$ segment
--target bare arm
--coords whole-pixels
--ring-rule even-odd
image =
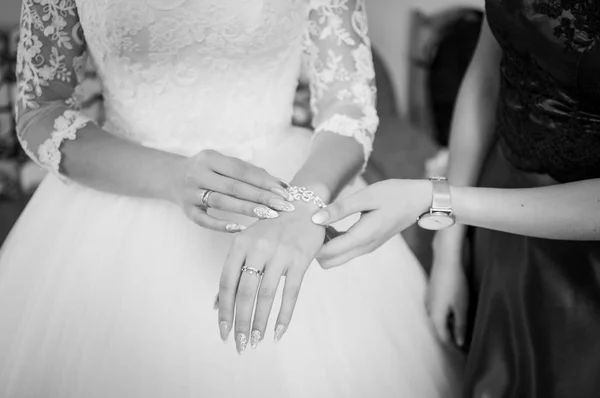
[[[497,189],[458,187],[452,188],[452,198],[457,218],[462,223],[469,225],[529,236],[554,239],[575,240],[600,240],[600,179],[588,180],[540,188],[518,189]]]
[[[450,182],[455,186],[472,186],[477,183],[484,161],[494,140],[494,130],[496,106],[499,89],[501,50],[491,32],[486,19],[484,18],[479,40],[475,52],[460,89],[454,112],[449,145],[449,161],[447,175]],[[438,233],[440,239],[451,243],[455,248],[460,249],[464,236],[464,226],[458,225],[452,228]]]
[[[460,89],[454,113],[449,146],[450,152],[448,175],[454,185],[473,185],[477,182],[483,162],[493,141],[496,107],[499,88],[499,82],[501,51],[489,28],[486,20],[484,19],[479,41],[472,60]]]
[[[456,109],[450,144],[450,161],[447,176],[452,185],[453,204],[458,223],[530,236],[546,238],[574,240],[598,240],[600,223],[600,179],[590,180],[541,188],[521,189],[496,189],[468,188],[476,183],[484,160],[492,141],[495,108],[498,90],[500,50],[487,25],[484,21],[480,40],[471,66],[463,84]],[[441,233],[462,240],[461,225]]]
[[[484,161],[494,140],[495,114],[499,89],[501,50],[491,32],[486,18],[484,18],[477,46],[468,70],[463,81],[453,115],[453,122],[450,138],[450,150],[447,177],[457,187],[476,185]],[[467,319],[468,296],[469,292],[463,268],[465,264],[462,254],[466,235],[466,226],[458,224],[453,227],[436,233],[433,243],[434,255],[427,293],[426,306],[438,335],[444,342],[450,342],[452,337],[458,346],[462,346],[465,339]],[[447,324],[451,314],[453,321],[453,337]]]
[[[41,3],[30,0],[23,0],[17,69],[18,79],[17,124],[18,137],[23,147],[31,158],[66,182],[72,180],[100,190],[125,195],[169,200],[181,206],[187,216],[204,227],[236,233],[242,226],[215,219],[206,214],[206,205],[201,199],[204,188],[214,191],[210,196],[210,206],[222,210],[258,217],[275,215],[267,206],[282,211],[294,210],[281,200],[287,196],[278,180],[264,171],[243,161],[207,149],[189,158],[149,148],[122,139],[103,130],[79,110],[75,90],[82,76],[87,57],[85,40],[74,0]]]

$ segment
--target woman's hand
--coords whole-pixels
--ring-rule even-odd
[[[317,255],[317,259],[323,268],[330,268],[341,265],[354,258],[373,251],[395,235],[413,224],[421,214],[427,211],[431,203],[432,191],[431,181],[426,180],[387,180],[372,185],[356,193],[338,200],[313,216],[313,222],[320,225],[328,225],[356,213],[362,213],[360,220],[346,232],[332,239],[324,245]]]
[[[290,198],[281,181],[262,169],[236,158],[226,156],[212,150],[204,150],[193,157],[182,160],[173,171],[174,177],[170,195],[173,201],[182,207],[185,213],[190,219],[203,227],[220,231],[233,232],[238,232],[246,228],[242,225],[218,219],[207,214],[208,207],[229,212],[265,219],[275,218],[279,215],[275,210],[284,212],[294,211],[294,206],[286,200]],[[203,204],[202,198],[207,190],[211,192]]]
[[[228,254],[221,276],[218,298],[219,324],[221,339],[226,340],[233,324],[237,350],[240,354],[245,350],[250,336],[252,348],[255,348],[264,336],[267,323],[281,277],[286,276],[281,305],[275,328],[275,340],[279,341],[289,326],[305,273],[324,241],[325,229],[312,223],[310,217],[315,209],[314,205],[298,202],[296,212],[280,214],[280,218],[260,221],[254,224],[236,236]],[[256,270],[255,272],[242,271],[242,267],[247,267],[249,271]],[[256,301],[256,308],[252,317]]]
[[[467,322],[468,300],[469,292],[465,273],[463,268],[462,249],[464,229],[457,227],[437,232],[433,242],[433,249],[434,259],[427,292],[426,306],[430,317],[435,327],[438,336],[445,344],[451,344],[452,340],[459,348],[464,345]]]

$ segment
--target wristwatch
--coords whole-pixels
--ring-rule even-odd
[[[417,219],[417,223],[421,228],[429,230],[439,230],[450,227],[455,224],[455,218],[452,210],[449,185],[447,179],[444,177],[432,177],[428,179],[432,182],[433,187],[432,202],[429,211],[423,214]]]

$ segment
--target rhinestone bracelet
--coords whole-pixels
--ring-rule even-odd
[[[311,203],[315,204],[318,208],[322,209],[326,207],[326,205],[323,200],[312,191],[308,190],[304,187],[292,186],[288,186],[286,189],[290,195],[292,199],[297,201],[301,200],[307,203]]]

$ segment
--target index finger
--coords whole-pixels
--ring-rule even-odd
[[[323,246],[317,255],[317,258],[322,267],[328,267],[327,264],[330,260],[335,259],[335,264],[346,262],[362,254],[364,254],[370,249],[372,244],[377,237],[378,228],[378,224],[373,214],[366,214],[345,233],[336,237],[325,244]]]
[[[227,156],[216,152],[211,155],[214,159],[210,166],[214,172],[231,178],[277,194],[288,200],[290,194],[285,190],[281,180],[273,176],[265,170],[240,159]]]
[[[345,218],[353,214],[369,211],[376,208],[376,204],[371,195],[366,188],[348,196],[337,200],[333,203],[329,205],[324,209],[316,213],[312,216],[312,220],[315,224],[322,225],[329,225]]]

